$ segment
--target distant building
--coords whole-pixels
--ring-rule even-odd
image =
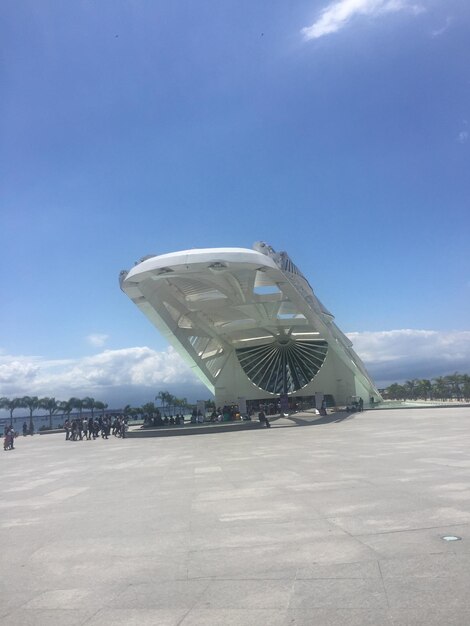
[[[366,405],[382,398],[349,340],[334,323],[334,317],[316,297],[308,281],[285,252],[277,253],[265,243],[257,242],[253,250],[240,248],[195,249],[144,258],[131,269],[120,273],[120,287],[176,349],[215,396],[217,405],[237,403],[241,400],[271,400],[280,396],[295,398],[318,396],[331,398],[337,405],[346,404],[354,397],[362,397]]]

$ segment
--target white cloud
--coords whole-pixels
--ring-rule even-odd
[[[110,335],[104,334],[94,333],[96,334],[91,334],[86,337],[87,340],[89,344],[95,347],[103,347],[108,339]]]
[[[433,30],[431,33],[432,38],[433,37],[438,37],[445,33],[449,28],[452,22],[452,19],[449,15],[446,19],[445,23],[441,28]]]
[[[430,378],[455,371],[463,373],[470,373],[470,331],[443,331],[403,329],[398,330],[375,332],[358,332],[348,333],[356,351],[365,363],[369,371],[377,383],[381,386],[395,381],[399,382],[411,378]]]
[[[38,365],[32,360],[25,361],[22,357],[15,358],[6,356],[7,357],[0,357],[0,390],[5,385],[15,385],[17,381],[21,380],[22,382],[27,383],[34,381],[40,369]],[[2,392],[0,395],[5,395]]]
[[[197,380],[191,370],[172,347],[160,353],[147,347],[135,347],[118,350],[106,350],[96,355],[79,359],[55,360],[47,360],[41,357],[0,355],[0,396],[14,397],[26,395],[53,396],[63,399],[76,395],[94,395],[105,400],[109,396],[115,396],[118,391],[124,388],[131,389],[155,388],[157,392],[162,385],[180,385],[183,391],[185,384],[194,385]]]
[[[467,130],[463,130],[461,131],[460,131],[457,137],[457,141],[462,144],[467,142],[469,138],[469,133]]]
[[[339,0],[328,5],[321,13],[319,17],[311,26],[303,28],[301,32],[307,40],[316,39],[326,35],[334,33],[345,27],[354,17],[361,16],[367,16],[376,17],[384,14],[401,11],[406,11],[418,14],[424,10],[421,5],[413,3],[408,0]]]

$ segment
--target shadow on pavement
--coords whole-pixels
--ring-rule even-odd
[[[355,413],[342,412],[340,413],[336,413],[325,416],[319,416],[303,417],[292,415],[288,417],[282,417],[270,418],[271,424],[277,428],[287,428],[295,426],[315,426],[341,422],[347,420],[354,419]],[[284,421],[287,421],[291,423],[281,423]],[[278,422],[282,420],[279,424]]]

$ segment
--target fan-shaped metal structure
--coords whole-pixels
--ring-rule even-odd
[[[328,343],[323,340],[304,340],[295,341],[289,338],[282,338],[268,344],[236,349],[236,353],[240,364],[246,375],[257,387],[273,394],[290,393],[297,391],[311,382],[324,363],[328,349]]]

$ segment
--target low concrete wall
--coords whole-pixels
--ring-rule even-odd
[[[44,435],[47,434],[51,434],[64,433],[66,432],[65,429],[55,429],[51,430],[40,430],[35,433],[36,434]]]

